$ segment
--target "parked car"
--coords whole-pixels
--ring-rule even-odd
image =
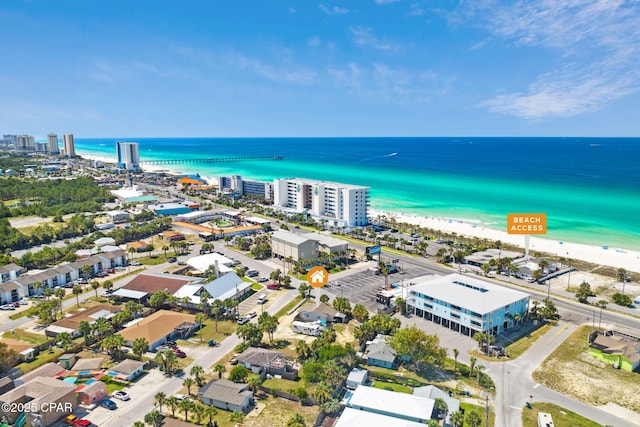
[[[250,318],[255,318],[257,315],[258,314],[254,311],[249,313],[246,315]]]
[[[170,349],[170,347],[166,345],[161,345],[155,348],[156,352],[162,352]]]
[[[130,400],[130,396],[125,392],[121,390],[117,390],[119,391],[115,391],[112,393],[112,397],[123,401],[127,401]]]
[[[268,278],[263,276],[264,277],[261,277],[257,280],[259,283],[263,283],[268,281],[269,280]]]
[[[117,409],[117,406],[115,402],[114,402],[110,399],[105,399],[101,401],[100,400],[99,406],[103,407],[110,410],[114,410]]]
[[[173,263],[177,262],[177,258],[174,257],[170,257],[168,260],[169,263]]]
[[[13,304],[7,304],[0,306],[0,310],[4,310],[8,311],[11,310],[15,310],[15,306],[14,308]]]
[[[267,289],[276,290],[280,289],[280,286],[278,284],[274,283],[270,283],[267,285]]]
[[[259,274],[260,273],[256,270],[248,270],[246,273],[247,276],[250,277],[257,277]]]
[[[179,260],[178,265],[185,266],[186,264],[187,263],[183,261],[180,261]]]
[[[186,353],[181,350],[178,350],[174,351],[174,353],[177,357],[182,358],[186,358]]]
[[[237,321],[238,324],[241,325],[245,324],[246,323],[250,320],[248,317],[244,316],[241,316]]]
[[[239,353],[235,353],[231,358],[229,362],[232,365],[236,365],[238,364],[238,360],[237,359],[240,355]]]
[[[131,261],[129,264],[133,266],[140,266],[141,264],[140,262],[136,261]]]

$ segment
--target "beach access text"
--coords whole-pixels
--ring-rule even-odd
[[[508,234],[546,234],[547,230],[547,218],[546,214],[536,213],[520,213],[516,214],[508,214],[507,222],[508,226]]]

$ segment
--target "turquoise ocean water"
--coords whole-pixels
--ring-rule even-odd
[[[282,155],[286,160],[217,164],[187,164],[166,166],[171,169],[208,176],[239,174],[246,178],[266,180],[282,177],[302,177],[371,186],[371,207],[421,215],[465,219],[504,231],[507,213],[540,212],[548,215],[548,233],[545,237],[549,239],[640,250],[640,138],[406,138],[124,138],[76,139],[76,152],[81,155],[115,158],[115,140],[139,141],[141,160],[180,159],[261,155]]]

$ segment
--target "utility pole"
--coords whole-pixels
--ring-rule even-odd
[[[485,396],[485,427],[489,427],[489,398],[487,393]]]

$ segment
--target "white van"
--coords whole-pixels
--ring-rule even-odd
[[[263,294],[259,296],[257,302],[259,304],[264,304],[266,302],[267,298],[268,297],[264,294]]]

